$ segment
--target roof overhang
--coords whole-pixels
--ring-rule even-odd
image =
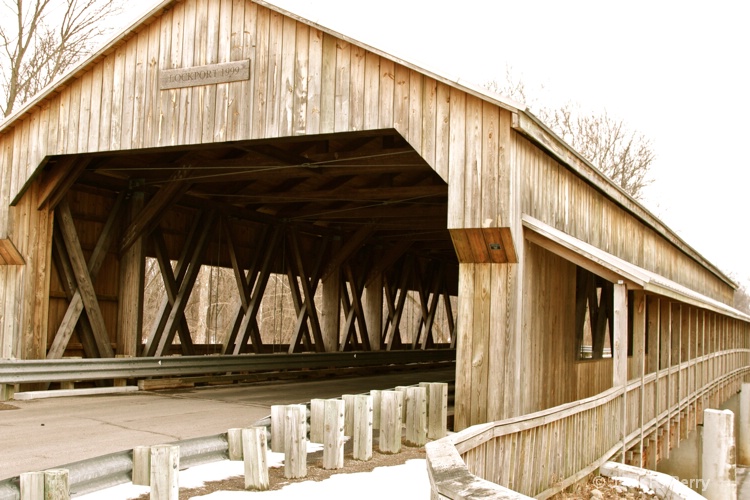
[[[626,261],[601,249],[565,233],[528,215],[524,214],[522,218],[526,239],[565,259],[598,275],[614,283],[623,282],[631,289],[639,289],[750,323],[750,316],[724,303],[695,291],[658,274]]]

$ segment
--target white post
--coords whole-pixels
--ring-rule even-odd
[[[10,384],[0,384],[0,402],[5,401],[9,401],[13,399],[15,394],[18,390],[18,385]]]
[[[743,383],[741,387],[740,404],[739,417],[740,423],[739,428],[738,465],[750,466],[750,383]]]
[[[700,492],[707,500],[737,500],[737,489],[735,477],[736,467],[735,459],[734,414],[728,410],[706,409],[704,413],[704,420],[702,450],[702,472],[703,488]]]
[[[312,399],[311,402],[310,429],[310,442],[323,444],[324,434],[325,399]]]
[[[52,469],[44,471],[44,500],[70,500],[69,471],[65,469]]]
[[[20,474],[19,478],[20,482],[20,500],[39,500],[44,498],[45,484],[45,473],[41,471],[37,472],[28,472]]]
[[[343,394],[342,398],[345,404],[345,409],[344,413],[345,417],[344,432],[345,436],[353,437],[354,421],[354,404],[355,394]]]
[[[151,454],[151,447],[147,446],[138,446],[133,449],[133,467],[131,479],[134,485],[150,486]]]
[[[383,391],[381,394],[381,413],[379,447],[381,452],[386,453],[396,453],[400,452],[401,446],[402,422],[401,418],[403,402],[403,392],[399,391]]]
[[[243,460],[243,443],[242,438],[243,428],[232,428],[227,431],[228,451],[228,457],[230,461],[239,461]]]
[[[370,395],[372,396],[373,404],[373,430],[380,430],[381,400],[381,390],[371,390]]]
[[[355,398],[353,447],[353,459],[367,461],[372,458],[372,448],[373,434],[372,425],[373,403],[371,395],[357,395]]]
[[[435,440],[439,439],[447,435],[448,397],[448,383],[427,383],[428,393],[427,399],[428,403],[428,430],[427,434],[428,438]]]
[[[242,453],[244,460],[245,489],[264,491],[268,489],[269,485],[269,476],[266,457],[267,457],[267,448],[266,427],[252,427],[241,430]]]
[[[409,387],[407,390],[406,404],[407,408],[406,413],[406,434],[405,439],[408,444],[414,446],[422,446],[426,443],[427,433],[427,391],[425,387]]]
[[[613,388],[620,388],[622,392],[620,412],[621,426],[622,449],[620,455],[620,462],[625,463],[627,422],[627,408],[626,404],[627,388],[628,314],[628,298],[627,287],[622,280],[615,284],[613,293],[614,309],[613,343],[611,347],[613,366]]]
[[[345,401],[337,399],[330,399],[324,401],[324,432],[323,469],[339,469],[344,467],[344,436],[345,414]]]
[[[283,454],[285,445],[284,428],[285,411],[286,405],[271,405],[271,451]]]
[[[150,481],[151,485],[150,500],[178,500],[179,494],[179,446],[171,445],[156,445],[151,447],[151,477]]]
[[[289,479],[305,477],[307,473],[306,460],[307,462],[306,411],[306,405],[287,405],[285,411],[284,445],[285,461],[285,477]]]

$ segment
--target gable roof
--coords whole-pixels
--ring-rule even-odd
[[[457,77],[448,77],[438,71],[430,70],[331,29],[279,7],[266,0],[247,0],[350,43],[482,100],[512,112],[518,118],[512,128],[525,136],[620,206],[657,232],[726,283],[736,289],[737,285],[724,273],[692,247],[641,204],[622,189],[541,122],[525,105]],[[0,134],[10,130],[24,117],[35,110],[45,101],[54,98],[57,93],[113,52],[160,17],[166,11],[183,0],[161,0],[151,9],[120,32],[116,33],[95,52],[71,68],[59,78],[46,87],[31,100],[0,123]]]

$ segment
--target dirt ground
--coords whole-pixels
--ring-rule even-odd
[[[377,467],[384,467],[402,464],[409,460],[425,458],[425,447],[409,447],[403,444],[400,454],[384,454],[377,451],[377,446],[373,445],[373,458],[367,462],[354,460],[350,450],[345,447],[344,468],[336,470],[327,470],[322,468],[323,451],[308,454],[307,469],[307,477],[298,479],[287,479],[284,475],[284,467],[269,467],[269,490],[275,490],[280,489],[289,484],[298,482],[311,481],[322,481],[335,474],[345,474],[371,471]],[[244,491],[244,477],[236,476],[221,480],[206,482],[203,487],[188,489],[181,489],[179,493],[179,500],[186,500],[195,496],[206,495],[215,491]],[[140,496],[135,500],[149,500],[149,493]]]
[[[586,483],[578,484],[572,487],[567,491],[557,494],[550,498],[553,500],[567,500],[578,499],[585,500],[638,499],[652,499],[659,498],[654,495],[647,494],[640,489],[623,487],[620,483],[609,478],[598,476],[591,476]]]

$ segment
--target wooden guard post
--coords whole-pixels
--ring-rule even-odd
[[[241,429],[241,435],[242,453],[244,461],[245,489],[263,491],[268,489],[269,485],[269,477],[266,457],[267,453],[266,427],[253,427]]]
[[[344,465],[344,436],[345,414],[345,401],[336,399],[330,399],[324,401],[324,434],[323,469],[341,469]]]
[[[353,452],[353,458],[356,460],[369,461],[372,457],[372,451],[373,431],[372,427],[373,403],[373,398],[369,395],[358,395],[354,397]]]
[[[405,439],[408,444],[414,446],[423,446],[427,440],[427,389],[424,387],[408,387],[406,393],[406,434]]]
[[[325,403],[326,399],[312,399],[310,405],[310,441],[314,443],[323,443],[324,437],[324,427]]]
[[[133,449],[133,458],[132,483],[135,485],[150,486],[151,454],[151,448],[148,446],[138,446]]]
[[[380,433],[379,444],[380,451],[384,453],[398,453],[401,448],[402,420],[401,416],[404,397],[404,393],[400,391],[382,391],[381,396]]]
[[[305,477],[307,474],[306,460],[307,462],[307,438],[306,405],[287,405],[284,411],[284,442],[285,464],[285,477],[289,479]]]
[[[227,433],[228,451],[228,457],[230,461],[239,461],[243,460],[243,428],[230,428]]]
[[[427,435],[428,439],[437,440],[447,435],[448,397],[448,383],[420,383],[420,386],[427,388],[427,416],[428,420]]]
[[[178,500],[179,496],[179,446],[171,445],[156,445],[151,447],[151,500]]]
[[[270,443],[272,452],[283,453],[285,449],[284,429],[285,427],[284,421],[285,417],[285,405],[271,405],[271,441]]]

